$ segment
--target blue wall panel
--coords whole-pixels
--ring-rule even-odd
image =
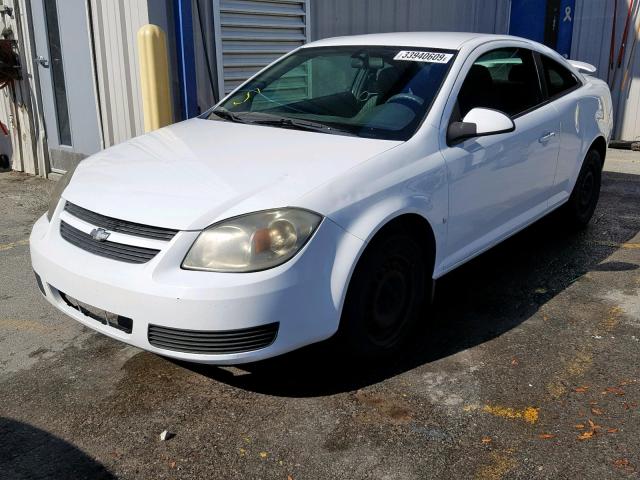
[[[519,36],[543,43],[544,43],[545,31],[546,0],[513,0],[511,7],[509,34]]]

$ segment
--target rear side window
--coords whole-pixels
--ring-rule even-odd
[[[476,60],[467,75],[458,97],[458,105],[461,120],[471,109],[478,107],[499,110],[511,116],[515,116],[535,107],[542,102],[542,94],[534,60],[533,54],[530,50],[519,48],[502,48],[485,53]]]
[[[575,88],[580,83],[573,73],[559,63],[544,55],[540,55],[546,82],[548,95],[550,97],[555,97]]]

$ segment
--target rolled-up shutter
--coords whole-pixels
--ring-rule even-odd
[[[310,37],[309,0],[214,0],[214,19],[216,31],[216,44],[218,71],[218,79],[220,91],[226,94],[265,66],[284,54],[309,41]]]

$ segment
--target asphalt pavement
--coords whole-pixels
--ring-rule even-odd
[[[601,200],[590,227],[581,233],[569,231],[552,215],[438,281],[432,316],[406,352],[384,366],[358,366],[336,357],[326,345],[311,347],[274,360],[241,367],[212,367],[179,363],[122,344],[85,328],[53,309],[39,294],[30,265],[27,241],[31,225],[46,209],[52,182],[12,172],[0,173],[0,479],[205,479],[494,479],[590,479],[639,478],[640,467],[640,152],[608,151]],[[176,436],[161,442],[160,433],[167,430]]]

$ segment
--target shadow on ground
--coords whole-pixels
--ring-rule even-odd
[[[177,362],[184,367],[213,379],[247,390],[277,396],[297,397],[320,396],[355,390],[491,340],[516,327],[531,317],[545,304],[590,271],[625,271],[638,269],[640,265],[624,262],[602,262],[640,231],[640,218],[633,212],[640,186],[640,176],[603,172],[603,197],[589,228],[576,232],[565,227],[557,214],[550,215],[496,247],[437,281],[435,302],[421,332],[404,352],[392,362],[376,365],[357,365],[336,357],[327,343],[311,346],[274,359],[232,368],[226,368]],[[625,197],[636,197],[626,202]]]
[[[0,417],[0,478],[15,480],[40,479],[82,479],[103,480],[116,479],[102,465],[71,444],[47,432],[16,420]]]

